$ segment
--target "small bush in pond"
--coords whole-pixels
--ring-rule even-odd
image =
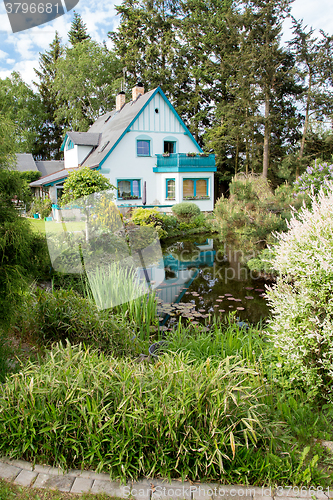
[[[155,228],[159,237],[159,238],[163,238],[167,236],[167,232],[164,227],[164,218],[157,208],[148,209],[142,208],[137,208],[133,211],[131,219],[133,223],[142,226],[149,226]]]
[[[30,363],[17,374],[12,376],[0,390],[0,430],[2,437],[0,444],[1,453],[16,458],[32,459],[69,468],[92,468],[109,471],[114,478],[137,478],[144,476],[180,477],[189,479],[220,478],[228,471],[236,477],[241,477],[243,466],[242,454],[254,452],[258,444],[268,443],[269,436],[262,407],[259,384],[249,385],[249,378],[256,379],[256,372],[228,358],[213,367],[209,361],[191,363],[182,355],[170,357],[166,356],[155,365],[136,364],[123,359],[116,360],[78,346],[58,344],[45,358],[41,365]]]
[[[280,351],[281,361],[278,365],[291,383],[299,385],[308,391],[309,395],[324,397],[332,403],[333,399],[332,387],[333,359],[333,309],[332,294],[333,272],[333,182],[327,184],[328,194],[321,191],[317,198],[312,196],[312,209],[303,208],[298,214],[296,219],[294,215],[288,225],[288,231],[278,236],[278,243],[274,247],[275,257],[272,263],[280,276],[275,287],[271,288],[268,294],[273,316],[270,325],[276,348]]]
[[[180,222],[188,222],[192,219],[200,215],[201,212],[199,207],[194,203],[190,202],[184,202],[173,205],[172,210],[173,214],[177,217]]]

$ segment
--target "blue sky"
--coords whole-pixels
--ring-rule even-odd
[[[0,38],[0,78],[4,78],[10,75],[12,71],[18,71],[29,85],[35,78],[34,68],[38,68],[38,60],[39,52],[46,50],[52,41],[57,30],[62,38],[63,43],[67,43],[67,36],[73,17],[73,10],[47,24],[17,33],[12,33],[4,5],[0,0]],[[80,0],[75,9],[82,17],[92,38],[100,42],[108,40],[107,32],[117,27],[119,20],[115,15],[114,4],[119,5],[122,0]],[[306,24],[316,29],[322,29],[331,34],[333,33],[333,0],[295,0],[292,9],[292,15],[298,19],[303,19]],[[286,22],[283,40],[291,39],[291,33],[289,29],[290,23]],[[111,46],[109,41],[107,46]]]

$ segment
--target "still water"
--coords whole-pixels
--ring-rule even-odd
[[[182,238],[166,244],[163,249],[164,268],[165,278],[156,290],[160,300],[159,315],[161,324],[169,326],[174,322],[178,322],[180,316],[184,319],[189,319],[192,323],[204,321],[210,315],[223,316],[234,310],[239,320],[253,323],[257,323],[269,316],[269,310],[264,295],[266,282],[262,279],[256,279],[255,274],[242,264],[242,251],[229,248],[216,237],[199,236]]]

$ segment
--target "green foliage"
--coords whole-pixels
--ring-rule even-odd
[[[156,230],[159,238],[162,239],[167,236],[167,232],[164,226],[165,224],[165,219],[163,215],[159,212],[157,208],[150,209],[140,208],[136,208],[133,212],[131,218],[133,223],[141,226],[145,226],[154,227]]]
[[[88,167],[83,167],[78,170],[70,173],[64,184],[63,193],[61,200],[61,204],[64,205],[68,204],[75,200],[103,190],[115,189],[107,178],[95,170],[93,170]]]
[[[72,22],[70,32],[69,30],[68,35],[69,41],[73,47],[77,44],[85,40],[90,40],[90,35],[88,35],[86,26],[83,22],[81,17],[78,13],[74,11],[74,18]]]
[[[172,210],[173,214],[177,217],[180,222],[189,222],[195,217],[199,216],[200,212],[200,208],[194,203],[188,202],[182,202],[172,206]]]
[[[9,118],[4,116],[0,114],[0,170],[12,167],[15,165],[16,159],[15,155],[16,147],[15,125]]]
[[[326,163],[320,163],[315,160],[312,166],[308,166],[306,170],[294,183],[294,190],[295,194],[301,193],[304,194],[306,193],[309,194],[312,192],[317,195],[321,188],[325,189],[325,185],[328,181],[332,181],[333,177],[333,164],[329,165]]]
[[[15,152],[38,154],[39,146],[38,142],[40,129],[43,125],[45,118],[41,105],[41,100],[39,95],[34,93],[32,89],[23,81],[19,73],[13,72],[10,77],[4,79],[0,79],[0,116],[7,123],[13,124],[15,132],[15,137],[13,144],[15,147]]]
[[[64,56],[57,61],[56,74],[53,84],[53,88],[56,93],[59,104],[55,113],[57,124],[65,123],[69,129],[75,130],[86,131],[93,122],[101,115],[114,108],[116,95],[119,90],[121,73],[121,67],[114,53],[108,50],[106,46],[87,39],[76,44],[72,47],[67,47]],[[66,85],[62,84],[66,80]]]
[[[42,219],[49,216],[51,212],[52,208],[52,202],[50,198],[34,198],[33,201],[30,211],[30,215],[37,214],[35,213],[39,214]]]
[[[221,197],[215,205],[216,227],[221,233],[222,238],[229,243],[251,250],[257,246],[262,247],[274,243],[275,239],[273,233],[287,230],[287,222],[291,217],[292,211],[291,206],[297,209],[302,205],[304,197],[293,197],[291,186],[281,186],[273,193],[266,179],[259,177],[242,177],[234,178],[230,186],[230,198]]]
[[[272,262],[275,256],[274,252],[270,249],[266,248],[261,251],[256,258],[252,258],[246,263],[250,270],[260,273],[271,274],[275,274]]]
[[[259,441],[269,436],[260,401],[260,387],[256,381],[256,372],[228,358],[213,367],[208,360],[192,364],[182,355],[164,358],[157,365],[149,366],[108,358],[94,351],[68,345],[56,345],[40,365],[30,363],[8,381],[0,392],[0,402],[2,410],[0,414],[1,452],[12,457],[36,458],[36,449],[40,460],[70,468],[87,467],[109,471],[114,478],[138,478],[144,476],[180,477],[193,479],[218,478],[227,471],[242,469],[241,455],[248,449],[253,451]],[[207,413],[210,417],[211,426],[207,426]],[[56,434],[56,446],[50,446]],[[252,378],[254,386],[248,383]]]
[[[101,351],[111,353],[116,356],[123,354],[129,355],[137,352],[142,346],[132,340],[133,332],[130,322],[123,320],[118,316],[114,316],[105,311],[99,311],[93,302],[81,296],[73,290],[60,289],[49,292],[38,290],[25,297],[25,302],[16,316],[16,329],[24,339],[27,335],[41,345],[49,347],[55,342],[69,340],[72,344],[82,343],[92,346]]]
[[[284,379],[287,387],[299,386],[306,390],[309,398],[313,397],[324,398],[332,403],[332,351],[333,313],[331,300],[333,276],[332,248],[333,210],[333,184],[329,183],[327,195],[322,190],[317,199],[313,196],[311,209],[302,208],[297,215],[292,217],[287,232],[278,236],[278,242],[274,247],[275,257],[272,263],[279,275],[276,286],[271,288],[268,295],[273,315],[270,326],[276,347],[279,351],[277,375],[284,374]]]
[[[39,143],[38,158],[43,160],[62,159],[61,145],[63,140],[63,134],[65,125],[65,121],[55,122],[57,110],[61,104],[60,99],[54,87],[54,83],[58,70],[57,68],[59,61],[63,55],[64,49],[61,44],[61,38],[56,30],[54,39],[50,44],[49,49],[39,55],[39,68],[34,70],[40,81],[34,82],[38,90],[41,100],[41,105],[45,118],[39,133]]]

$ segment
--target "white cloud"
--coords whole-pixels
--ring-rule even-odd
[[[36,79],[36,75],[33,69],[38,67],[38,59],[33,60],[21,61],[16,63],[12,66],[10,70],[6,69],[0,69],[0,78],[4,78],[9,77],[13,71],[19,72],[23,80],[27,83],[32,86],[32,81]]]
[[[0,59],[4,59],[7,55],[8,57],[8,55],[9,54],[4,51],[0,49]]]
[[[10,59],[9,57],[6,61],[7,64],[11,64],[11,65],[15,63],[15,59]]]

